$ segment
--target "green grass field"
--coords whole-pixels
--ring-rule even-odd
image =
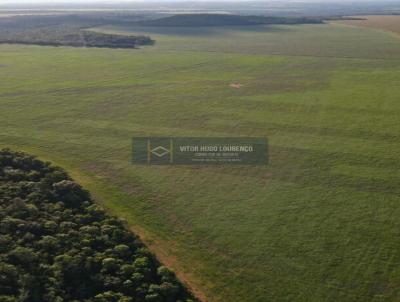
[[[113,213],[126,219],[163,261],[169,264],[205,301],[220,302],[334,302],[399,301],[400,297],[400,101],[400,40],[390,33],[341,25],[303,25],[291,26],[204,29],[101,28],[106,32],[144,32],[156,40],[156,45],[134,50],[86,49],[1,45],[0,50],[0,146],[25,150],[62,165]],[[134,166],[130,164],[131,136],[266,136],[270,143],[270,165],[255,167]],[[233,83],[243,84],[238,90],[229,86]]]

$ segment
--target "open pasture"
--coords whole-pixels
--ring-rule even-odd
[[[2,45],[0,51],[0,145],[25,150],[62,165],[78,180],[111,212],[126,219],[163,261],[171,266],[205,301],[220,302],[322,302],[370,302],[396,301],[400,300],[400,187],[400,102],[400,40],[389,33],[340,25],[303,25],[213,29],[207,28],[190,30],[106,27],[95,30],[118,32],[145,33],[157,41],[155,46],[147,46],[137,50],[87,49]],[[255,167],[134,166],[130,164],[131,136],[266,136],[270,143],[270,165]]]

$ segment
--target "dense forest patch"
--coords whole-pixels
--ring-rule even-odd
[[[150,45],[155,42],[149,37],[145,36],[128,36],[112,34],[108,34],[76,29],[72,30],[63,28],[60,29],[44,29],[28,31],[18,33],[6,34],[0,35],[0,43],[5,44],[28,44],[50,46],[62,46],[85,47],[95,47],[118,48],[134,48],[140,45]]]
[[[171,271],[161,265],[143,245],[138,238],[126,229],[121,221],[108,215],[91,201],[89,193],[83,189],[69,177],[65,171],[26,154],[0,149],[0,301],[5,302],[19,301],[40,302],[82,301],[89,302],[188,302],[193,300]]]
[[[91,47],[124,48],[134,48],[141,45],[150,45],[155,42],[148,36],[136,35],[122,35],[99,33],[86,30],[88,28],[110,22],[114,23],[117,22],[116,17],[104,16],[99,16],[96,18],[90,15],[86,16],[67,16],[62,15],[58,16],[19,16],[0,19],[0,44],[26,44],[56,46]]]

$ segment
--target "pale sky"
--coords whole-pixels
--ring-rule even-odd
[[[189,1],[187,0],[129,0],[0,0],[0,4],[9,4],[28,3],[32,4],[33,3],[82,3],[80,4],[89,3],[118,3],[141,2],[170,2]],[[250,1],[271,2],[330,2],[347,2],[352,3],[350,2],[372,1],[370,0],[192,0],[190,1],[207,2],[220,2],[224,1],[229,2],[246,2]],[[381,0],[375,0],[377,3]]]
[[[304,3],[322,3],[326,2],[333,3],[357,3],[368,2],[377,4],[381,2],[386,2],[399,3],[400,6],[400,0],[384,0],[386,1],[378,0],[0,0],[0,6],[5,5],[32,4],[97,4],[119,4],[136,3],[140,3],[179,2],[213,2],[254,2],[256,1],[266,3],[297,3],[295,2]]]

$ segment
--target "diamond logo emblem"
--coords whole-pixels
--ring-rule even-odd
[[[163,157],[165,155],[170,153],[171,152],[167,149],[161,146],[159,146],[151,150],[151,154],[152,153],[157,156],[159,157]]]

